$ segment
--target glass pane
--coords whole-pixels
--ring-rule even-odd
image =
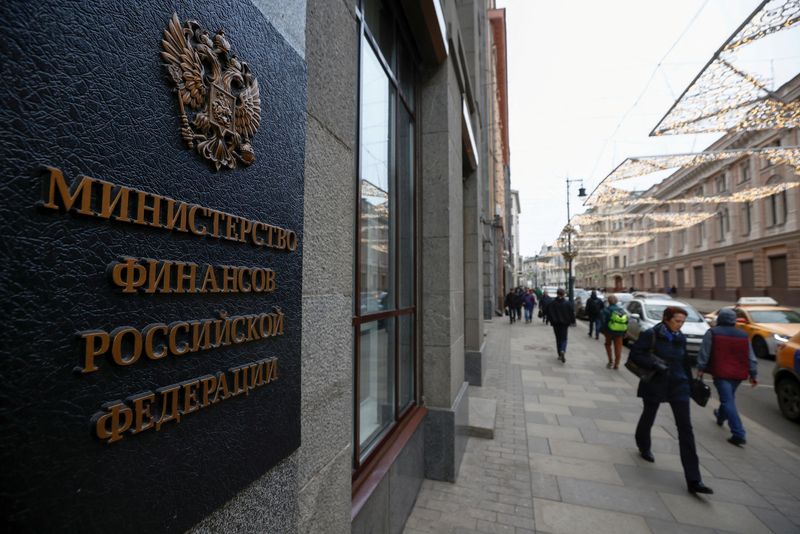
[[[394,235],[392,207],[395,141],[394,134],[395,99],[393,88],[369,45],[364,40],[364,62],[362,72],[361,103],[361,135],[360,158],[361,168],[360,191],[360,280],[361,284],[360,307],[361,314],[381,311],[394,308]]]
[[[375,321],[361,325],[360,354],[359,369],[360,373],[359,394],[359,415],[360,419],[359,440],[362,459],[369,451],[370,446],[394,420],[394,317],[383,320]]]
[[[414,315],[405,315],[398,318],[399,323],[398,342],[399,376],[399,402],[400,410],[404,409],[414,399],[413,382],[413,375],[414,369],[413,365],[414,345]]]
[[[414,305],[414,126],[411,116],[400,106],[398,133],[398,155],[397,160],[398,174],[398,187],[397,212],[399,236],[398,250],[399,258],[399,307],[409,307]]]
[[[364,16],[367,26],[378,45],[384,58],[392,70],[394,70],[394,22],[392,14],[386,7],[383,0],[364,0]]]

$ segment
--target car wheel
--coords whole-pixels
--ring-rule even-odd
[[[776,384],[775,389],[777,396],[779,407],[783,415],[791,421],[800,422],[800,382],[792,378],[784,378]]]
[[[761,359],[765,359],[769,358],[769,350],[767,345],[764,339],[757,336],[753,338],[752,344],[753,350],[756,356]]]

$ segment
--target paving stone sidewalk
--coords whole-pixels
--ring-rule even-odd
[[[657,533],[800,533],[800,447],[743,417],[749,443],[743,449],[727,444],[728,428],[717,428],[711,411],[717,406],[716,394],[705,408],[692,404],[692,417],[704,481],[715,490],[714,496],[694,496],[687,493],[680,463],[676,428],[668,404],[662,405],[652,431],[655,464],[639,459],[633,436],[642,401],[635,396],[636,378],[625,370],[607,370],[603,343],[590,338],[584,322],[571,329],[566,364],[557,361],[552,330],[536,319],[532,325],[497,320],[487,323],[487,347],[490,363],[484,388],[471,388],[471,395],[497,399],[497,416],[494,440],[470,438],[456,483],[425,480],[405,529],[404,534],[431,533]]]

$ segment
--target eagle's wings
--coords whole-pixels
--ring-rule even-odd
[[[187,104],[193,109],[201,108],[205,100],[207,89],[204,81],[202,64],[194,48],[189,44],[176,14],[174,14],[164,34],[162,45],[163,50],[161,54],[170,75],[177,88],[182,103]]]
[[[257,130],[260,124],[260,93],[258,81],[253,79],[251,84],[248,84],[238,96],[235,115],[235,127],[237,132],[250,139]]]

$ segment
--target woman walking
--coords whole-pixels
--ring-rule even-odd
[[[713,490],[702,482],[690,415],[690,381],[692,373],[686,348],[686,340],[680,330],[686,318],[686,311],[679,307],[670,306],[664,310],[661,322],[641,334],[630,352],[630,359],[639,366],[648,369],[655,369],[659,371],[648,382],[640,381],[637,395],[643,399],[643,410],[636,429],[635,439],[642,458],[650,462],[655,461],[651,448],[651,429],[661,402],[669,402],[677,426],[681,461],[689,492],[694,493],[712,494]]]

